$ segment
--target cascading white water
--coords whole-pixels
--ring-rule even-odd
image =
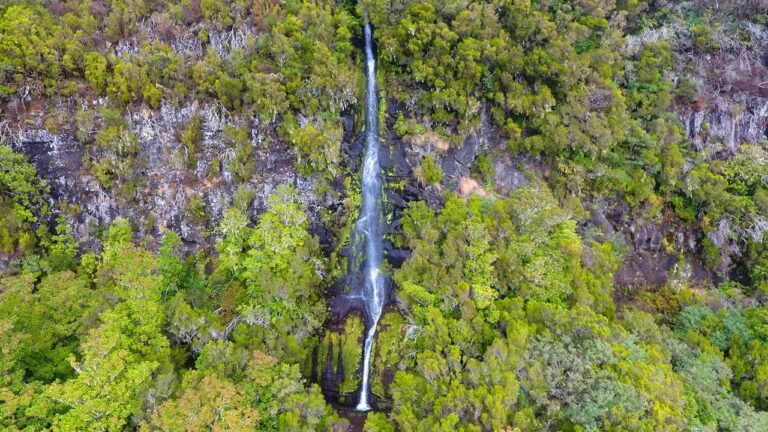
[[[355,409],[362,411],[370,410],[369,399],[369,380],[371,355],[376,328],[385,299],[385,283],[380,271],[383,253],[381,228],[382,200],[382,184],[379,160],[378,109],[375,60],[372,44],[372,31],[366,16],[364,31],[365,35],[366,77],[367,82],[365,111],[366,117],[365,135],[366,149],[362,177],[362,206],[360,219],[356,223],[356,231],[364,237],[366,256],[364,271],[365,280],[362,295],[366,303],[369,326],[364,343],[363,374],[359,402]]]

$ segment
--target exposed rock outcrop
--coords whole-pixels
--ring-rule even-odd
[[[42,124],[24,125],[10,132],[7,138],[13,148],[25,154],[37,167],[41,176],[50,182],[53,200],[68,204],[74,213],[72,219],[74,236],[83,244],[90,245],[96,241],[94,228],[107,225],[118,216],[132,221],[142,238],[158,240],[168,230],[177,231],[192,249],[209,245],[215,236],[210,236],[225,209],[230,205],[237,186],[228,166],[234,152],[226,144],[223,137],[224,126],[245,121],[231,118],[220,106],[192,104],[179,108],[167,104],[157,111],[145,107],[128,112],[127,119],[131,132],[139,142],[141,163],[137,164],[138,188],[132,196],[123,196],[117,189],[105,190],[88,169],[88,145],[79,141],[71,124],[54,133],[42,128]],[[255,192],[250,208],[252,218],[265,210],[268,197],[279,184],[289,183],[298,189],[314,223],[318,220],[321,209],[339,206],[338,194],[316,194],[312,178],[302,175],[295,168],[295,153],[280,140],[264,140],[268,129],[255,120],[249,124],[255,171],[245,183]],[[202,116],[202,145],[195,158],[195,167],[188,168],[179,157],[186,151],[178,138],[179,131],[195,115]],[[207,217],[202,222],[189,213],[188,206],[193,198],[202,200]]]

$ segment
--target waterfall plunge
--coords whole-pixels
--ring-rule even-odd
[[[368,401],[370,390],[369,378],[373,341],[385,298],[385,283],[380,271],[383,252],[381,226],[382,202],[382,182],[379,161],[378,110],[375,60],[372,44],[372,31],[366,15],[364,31],[365,35],[366,77],[367,84],[365,113],[366,117],[365,134],[366,149],[362,177],[362,204],[361,215],[355,226],[356,232],[364,237],[366,256],[364,270],[365,279],[362,295],[366,303],[368,330],[364,341],[363,375],[359,402],[355,409],[365,412],[371,408]]]

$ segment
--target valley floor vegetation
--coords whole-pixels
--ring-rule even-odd
[[[0,429],[11,431],[345,431],[352,426],[325,399],[319,383],[324,368],[344,371],[336,392],[342,400],[359,389],[362,327],[359,315],[349,315],[339,328],[329,330],[329,292],[346,270],[341,254],[359,203],[348,155],[342,151],[345,118],[360,110],[363,81],[359,46],[364,12],[374,25],[380,79],[382,127],[390,128],[389,138],[411,143],[438,141],[404,182],[418,191],[438,191],[439,200],[410,200],[387,243],[412,252],[400,267],[387,269],[395,283],[395,300],[382,315],[374,353],[371,389],[383,409],[368,414],[363,431],[768,431],[768,249],[763,237],[768,227],[768,161],[764,144],[694,148],[675,110],[701,102],[703,79],[684,67],[692,56],[754,56],[762,41],[754,29],[768,24],[768,5],[761,1],[523,0],[51,0],[0,1],[0,122],[0,244]],[[72,133],[83,147],[83,167],[105,191],[123,196],[128,203],[140,193],[145,155],[127,112],[138,106],[153,110],[207,103],[228,114],[229,124],[221,131],[229,156],[215,165],[239,189],[219,220],[210,220],[203,200],[187,202],[187,212],[211,228],[212,245],[191,250],[178,233],[166,230],[154,238],[140,236],[142,222],[118,217],[92,230],[99,241],[81,242],[71,223],[81,204],[58,200],[52,182],[15,146],[6,131],[23,128],[29,101],[43,101],[48,131]],[[630,247],[619,233],[602,231],[588,216],[607,209],[620,209],[623,224],[667,225],[691,234],[696,246],[683,251],[670,229],[661,247],[678,258],[679,275],[695,260],[709,277],[705,282],[672,277],[662,286],[623,288],[614,283]],[[282,185],[271,192],[265,212],[252,214],[255,134],[286,145],[295,157],[295,171],[318,185],[318,193],[340,187],[349,207],[345,218],[314,220],[294,185]],[[439,159],[480,133],[496,144],[475,158],[471,171],[483,193],[457,194]],[[178,132],[178,166],[197,171],[205,140],[204,117],[198,113]],[[526,185],[504,194],[496,186],[495,157],[518,161],[527,175]],[[334,233],[335,244],[324,246],[312,228],[319,223]],[[672,27],[676,37],[638,37]]]

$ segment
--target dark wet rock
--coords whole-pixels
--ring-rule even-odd
[[[453,157],[457,163],[461,165],[466,168],[470,167],[474,161],[477,155],[478,151],[478,144],[475,138],[470,136],[460,148],[453,153]]]
[[[37,129],[20,130],[16,140],[11,142],[14,149],[26,155],[37,168],[40,176],[48,180],[52,187],[53,198],[58,198],[62,189],[75,187],[68,173],[76,173],[82,168],[82,150],[79,144],[73,137],[66,134],[53,134],[45,130]]]
[[[470,137],[465,140],[463,145],[457,149],[450,149],[446,154],[442,156],[440,161],[444,176],[445,182],[469,176],[471,167],[478,153],[478,145],[476,139]]]
[[[444,180],[454,179],[468,175],[469,170],[454,159],[455,158],[448,157],[441,159],[441,167],[443,171],[444,176]]]
[[[669,279],[669,272],[677,262],[677,257],[669,254],[656,254],[646,251],[641,251],[627,256],[620,271],[614,276],[614,281],[617,285],[624,286],[661,286],[667,283]]]
[[[393,249],[387,252],[386,258],[390,265],[394,268],[398,268],[402,267],[403,263],[411,256],[412,252],[406,249]]]
[[[351,246],[344,246],[339,249],[339,254],[344,257],[350,257],[354,255],[354,251]]]
[[[605,217],[603,209],[590,209],[590,216],[586,224],[599,228],[598,229],[601,233],[606,236],[610,236],[615,233],[614,227],[609,220]]]
[[[506,151],[502,153],[494,153],[494,169],[495,175],[494,180],[496,188],[500,193],[505,195],[514,191],[528,183],[528,180],[523,171],[518,167],[522,161],[512,159]]]
[[[590,216],[585,222],[584,231],[597,232],[604,238],[610,239],[625,250],[620,268],[613,279],[618,292],[646,287],[656,287],[668,284],[698,284],[704,281],[713,282],[718,278],[703,267],[699,261],[693,258],[699,251],[697,235],[692,229],[680,226],[664,219],[651,223],[633,213],[629,206],[623,202],[597,202],[590,210]]]
[[[401,221],[402,213],[397,217],[393,218],[392,222],[387,226],[387,230],[385,230],[389,233],[399,233],[401,230],[402,225]]]
[[[320,384],[327,399],[346,405],[351,405],[356,401],[361,378],[362,360],[362,347],[365,331],[364,317],[359,310],[353,310],[347,314],[335,329],[328,329],[314,352],[316,366],[313,372]]]
[[[407,203],[405,199],[401,194],[396,191],[390,189],[386,191],[386,198],[388,204],[397,208],[403,208],[407,207]]]
[[[418,200],[421,194],[421,192],[415,185],[411,184],[407,184],[404,189],[402,194],[403,198],[407,201],[411,201]]]
[[[385,148],[380,154],[382,166],[385,170],[391,171],[395,177],[405,177],[411,175],[414,160],[408,161],[409,146],[400,138],[390,131],[387,134],[387,138]]]
[[[438,186],[430,185],[423,189],[422,197],[421,197],[426,204],[431,207],[435,209],[441,208],[444,200],[442,190]]]
[[[364,136],[361,134],[355,137],[349,149],[348,162],[348,167],[351,172],[355,172],[359,171],[362,163],[362,158],[365,146]]]
[[[664,238],[661,230],[658,226],[652,225],[644,225],[636,228],[630,227],[634,234],[634,245],[637,250],[645,250],[653,252],[659,252],[662,246]]]
[[[334,245],[334,237],[332,232],[323,224],[318,221],[311,221],[310,226],[310,231],[318,238],[321,248],[327,253],[332,252]]]
[[[379,163],[381,167],[384,172],[391,170],[396,166],[396,162],[391,151],[391,147],[383,145],[381,149],[379,156]]]
[[[355,130],[354,120],[353,116],[349,113],[345,113],[342,117],[342,123],[345,135],[349,136],[353,135],[356,131]]]

